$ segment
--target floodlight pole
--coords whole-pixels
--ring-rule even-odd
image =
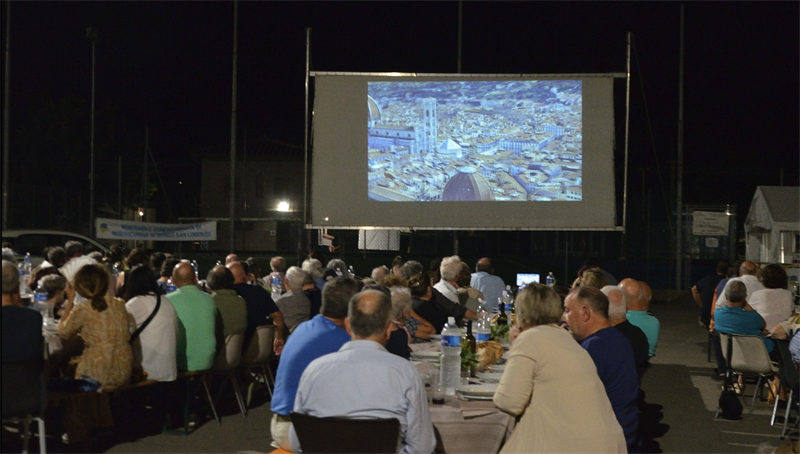
[[[95,65],[97,29],[87,28],[86,33],[88,38],[92,43],[92,83],[91,106],[91,121],[90,144],[90,173],[89,177],[90,181],[90,203],[89,211],[90,215],[89,236],[94,238],[94,211],[95,207],[94,196],[94,151],[95,107]]]
[[[3,186],[2,211],[2,228],[6,230],[9,226],[8,218],[9,194],[9,144],[10,90],[10,17],[11,1],[7,0],[6,25],[6,40],[4,66],[5,66],[4,77],[3,126],[3,173],[2,182]]]
[[[234,22],[233,57],[232,80],[232,98],[231,121],[231,149],[230,178],[229,221],[230,237],[229,235],[230,253],[234,252],[235,203],[235,175],[236,153],[236,139],[237,85],[237,59],[238,37],[238,0],[234,0]]]
[[[682,262],[683,258],[682,249],[682,238],[683,220],[682,216],[683,206],[683,193],[682,189],[683,179],[683,151],[684,129],[683,107],[684,101],[684,4],[681,4],[680,11],[680,49],[679,72],[679,93],[678,126],[677,163],[676,202],[676,217],[677,217],[675,242],[676,275],[675,290],[681,290],[682,278]]]
[[[305,82],[305,94],[304,133],[304,187],[303,210],[303,229],[307,225],[308,217],[308,160],[309,128],[309,89],[310,67],[310,51],[311,29],[309,26],[306,30],[306,49]],[[311,233],[309,229],[306,229],[306,243],[309,250],[311,249]],[[299,235],[300,241],[302,241],[302,235]],[[301,245],[298,249],[303,249]],[[301,253],[298,250],[298,255]]]
[[[628,32],[627,37],[627,60],[626,83],[626,105],[625,128],[624,163],[624,177],[623,200],[622,226],[623,238],[623,256],[624,254],[624,239],[626,234],[627,206],[628,182],[629,148],[629,129],[630,107],[630,91],[631,69],[631,54],[632,32]]]

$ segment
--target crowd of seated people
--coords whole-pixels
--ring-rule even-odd
[[[375,371],[396,370],[397,380],[374,385],[383,393],[401,393],[420,398],[416,374],[405,375],[412,345],[431,341],[431,336],[441,332],[450,316],[460,324],[477,318],[478,307],[501,288],[490,258],[482,258],[472,267],[455,255],[437,260],[432,268],[404,257],[374,268],[369,277],[357,278],[340,258],[326,263],[312,256],[292,267],[281,256],[270,260],[270,273],[261,277],[256,259],[241,260],[234,253],[209,271],[201,282],[191,262],[134,248],[120,260],[112,258],[89,261],[65,277],[58,271],[81,254],[67,248],[54,248],[48,258],[53,263],[37,271],[34,288],[41,287],[57,307],[58,333],[67,344],[79,335],[82,344],[79,351],[69,349],[56,370],[59,377],[92,380],[108,392],[140,379],[174,383],[183,372],[209,370],[228,335],[244,331],[246,349],[258,326],[273,324],[276,328],[272,349],[278,360],[271,407],[273,447],[289,450],[296,446],[290,416],[292,410],[334,417],[337,412],[329,393],[321,391],[319,374],[336,372],[338,397],[369,394],[364,375],[348,369],[358,354],[370,359],[359,366]],[[544,285],[529,284],[516,298],[517,319],[510,333],[510,359],[494,401],[503,412],[522,417],[503,451],[540,452],[565,448],[563,429],[578,418],[587,429],[586,437],[571,439],[573,451],[637,452],[639,379],[657,350],[661,324],[650,309],[652,292],[646,283],[630,278],[619,281],[598,266],[584,266],[571,289],[560,292]],[[791,337],[800,326],[787,304],[786,276],[780,266],[767,266],[761,271],[760,289],[750,295],[745,282],[734,280],[723,283],[724,306],[715,313],[717,327],[733,333],[744,323],[760,334],[771,328],[774,337]],[[406,407],[402,400],[385,402],[404,421],[397,449],[428,448],[430,432],[417,424],[431,424],[426,408]],[[369,401],[354,405],[351,415],[365,412]],[[543,342],[553,346],[552,352],[534,348]],[[550,388],[549,376],[562,378],[558,385]],[[582,386],[564,386],[565,376]]]

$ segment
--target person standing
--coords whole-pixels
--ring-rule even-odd
[[[707,276],[696,283],[691,289],[695,301],[700,308],[700,323],[705,327],[709,327],[711,322],[711,308],[713,303],[714,295],[717,286],[721,280],[726,278],[730,263],[726,260],[721,260],[717,263],[715,274]]]

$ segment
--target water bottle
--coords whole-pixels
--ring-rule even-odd
[[[271,283],[272,295],[273,300],[276,298],[281,296],[282,292],[282,281],[279,275],[276,275],[272,277]]]
[[[48,296],[47,292],[40,287],[34,292],[34,306],[41,314],[43,318],[43,322],[46,321],[47,316]]]
[[[514,299],[512,290],[510,285],[506,285],[506,290],[503,291],[503,304],[505,304],[505,311],[510,312],[512,311],[512,307]]]
[[[455,395],[456,388],[460,386],[461,376],[461,355],[462,331],[457,325],[454,317],[448,317],[448,321],[441,333],[441,348],[442,352],[441,369],[441,374],[445,389],[445,395]]]
[[[349,277],[354,278],[356,277],[353,266],[349,266],[348,269]]]
[[[32,271],[32,262],[31,257],[29,252],[25,255],[24,261],[24,265],[23,265],[25,272],[28,276],[30,276]]]
[[[478,307],[477,322],[474,332],[476,343],[479,344],[490,340],[491,333],[490,324],[491,317],[481,299]]]
[[[173,278],[168,278],[166,286],[166,291],[168,294],[176,291],[177,290],[177,286],[174,285],[172,279]]]
[[[28,252],[25,258],[23,264],[19,265],[18,272],[19,270],[19,286],[20,294],[22,298],[31,298],[32,291],[27,285],[31,275],[31,264],[30,255]]]
[[[191,264],[193,268],[197,279],[199,280],[199,267],[196,261],[194,260],[192,260]]]
[[[555,284],[555,277],[553,273],[554,272],[549,272],[549,273],[546,278],[546,285],[550,287],[553,287]]]

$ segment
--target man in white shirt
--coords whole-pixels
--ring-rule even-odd
[[[447,298],[455,303],[459,303],[457,292],[457,279],[461,264],[461,259],[457,256],[452,256],[443,258],[440,267],[440,272],[441,278],[439,282],[434,285],[434,288]]]
[[[732,281],[740,281],[744,283],[747,290],[748,299],[752,296],[754,292],[764,289],[763,285],[756,276],[757,271],[757,267],[755,263],[750,261],[744,261],[739,269],[739,277],[729,279],[725,287],[726,290]],[[726,292],[723,290],[722,294],[717,296],[715,308],[719,308],[727,306]]]
[[[398,419],[400,423],[398,453],[428,453],[433,451],[436,443],[423,382],[416,368],[408,361],[387,351],[384,347],[391,333],[391,318],[392,306],[390,297],[378,291],[367,290],[357,294],[351,299],[345,326],[353,340],[343,345],[339,351],[321,357],[311,362],[302,375],[294,404],[294,411],[316,417],[342,417],[358,419]],[[291,444],[294,452],[303,452],[293,427],[290,433]]]

